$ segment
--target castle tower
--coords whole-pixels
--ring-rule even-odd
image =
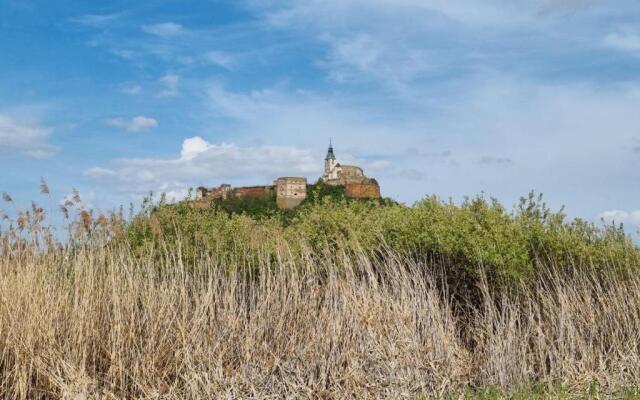
[[[325,163],[323,180],[337,179],[337,173],[336,169],[337,163],[332,146],[331,139],[330,142],[327,154],[325,158]]]

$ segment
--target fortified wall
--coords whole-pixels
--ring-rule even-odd
[[[380,186],[375,179],[370,179],[369,181],[357,182],[352,182],[345,185],[346,189],[346,193],[347,197],[364,199],[365,198],[381,198]]]
[[[225,200],[230,198],[245,199],[267,199],[272,197],[275,193],[276,197],[276,201],[279,208],[288,209],[297,207],[307,196],[307,179],[303,177],[282,177],[274,180],[274,185],[264,186],[252,186],[233,188],[228,184],[222,184],[221,186],[212,188],[199,187],[196,191],[196,199],[195,204],[200,207],[208,207],[211,200]]]
[[[268,198],[272,195],[274,190],[273,186],[251,186],[247,187],[241,187],[233,189],[231,193],[233,197],[238,198]]]

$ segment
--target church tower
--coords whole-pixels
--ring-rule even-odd
[[[336,158],[334,154],[332,145],[331,140],[330,142],[327,154],[325,158],[325,164],[323,180],[337,179],[337,173],[336,169],[337,163]]]

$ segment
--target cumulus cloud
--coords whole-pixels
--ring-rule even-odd
[[[32,121],[16,118],[12,116],[0,113],[0,152],[17,152],[32,158],[41,159],[49,157],[56,153],[58,148],[49,143],[50,136],[52,129],[40,125]]]
[[[166,38],[176,36],[184,33],[184,29],[180,24],[173,22],[163,22],[165,23],[160,23],[148,25],[143,25],[142,30],[146,33]]]
[[[99,181],[111,184],[128,193],[144,193],[150,190],[176,193],[183,193],[186,188],[202,184],[214,185],[229,181],[249,180],[254,184],[269,184],[275,177],[283,175],[298,175],[303,176],[321,174],[321,161],[307,150],[289,146],[269,146],[241,147],[234,144],[215,144],[196,136],[184,140],[178,158],[172,159],[115,159],[108,166],[92,168],[86,171],[87,175]]]
[[[120,128],[125,129],[130,132],[140,132],[152,129],[158,126],[158,122],[153,118],[142,116],[136,116],[130,119],[119,117],[107,119],[107,124],[111,126]]]

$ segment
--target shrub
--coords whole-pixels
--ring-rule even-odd
[[[349,243],[356,243],[359,249],[371,255],[382,252],[391,251],[418,259],[437,261],[453,279],[459,279],[462,286],[474,285],[477,269],[481,265],[488,273],[490,281],[500,287],[508,287],[521,280],[530,280],[537,272],[538,264],[553,264],[556,268],[565,269],[578,265],[596,265],[607,270],[626,271],[640,264],[640,251],[620,227],[608,226],[600,227],[580,219],[568,220],[562,210],[553,213],[539,197],[532,194],[523,198],[514,210],[509,212],[495,199],[487,199],[481,196],[466,199],[459,205],[429,196],[410,207],[390,201],[347,199],[339,188],[319,184],[311,187],[309,199],[294,210],[278,210],[265,200],[261,202],[234,200],[228,203],[213,203],[211,207],[204,209],[194,207],[188,203],[159,207],[147,214],[138,217],[129,225],[127,237],[134,248],[157,242],[154,238],[160,231],[166,241],[180,239],[186,255],[194,256],[209,251],[229,259],[247,262],[247,255],[257,250],[275,254],[277,242],[288,242],[292,251],[307,249],[317,253],[334,252],[338,249],[352,247]]]

